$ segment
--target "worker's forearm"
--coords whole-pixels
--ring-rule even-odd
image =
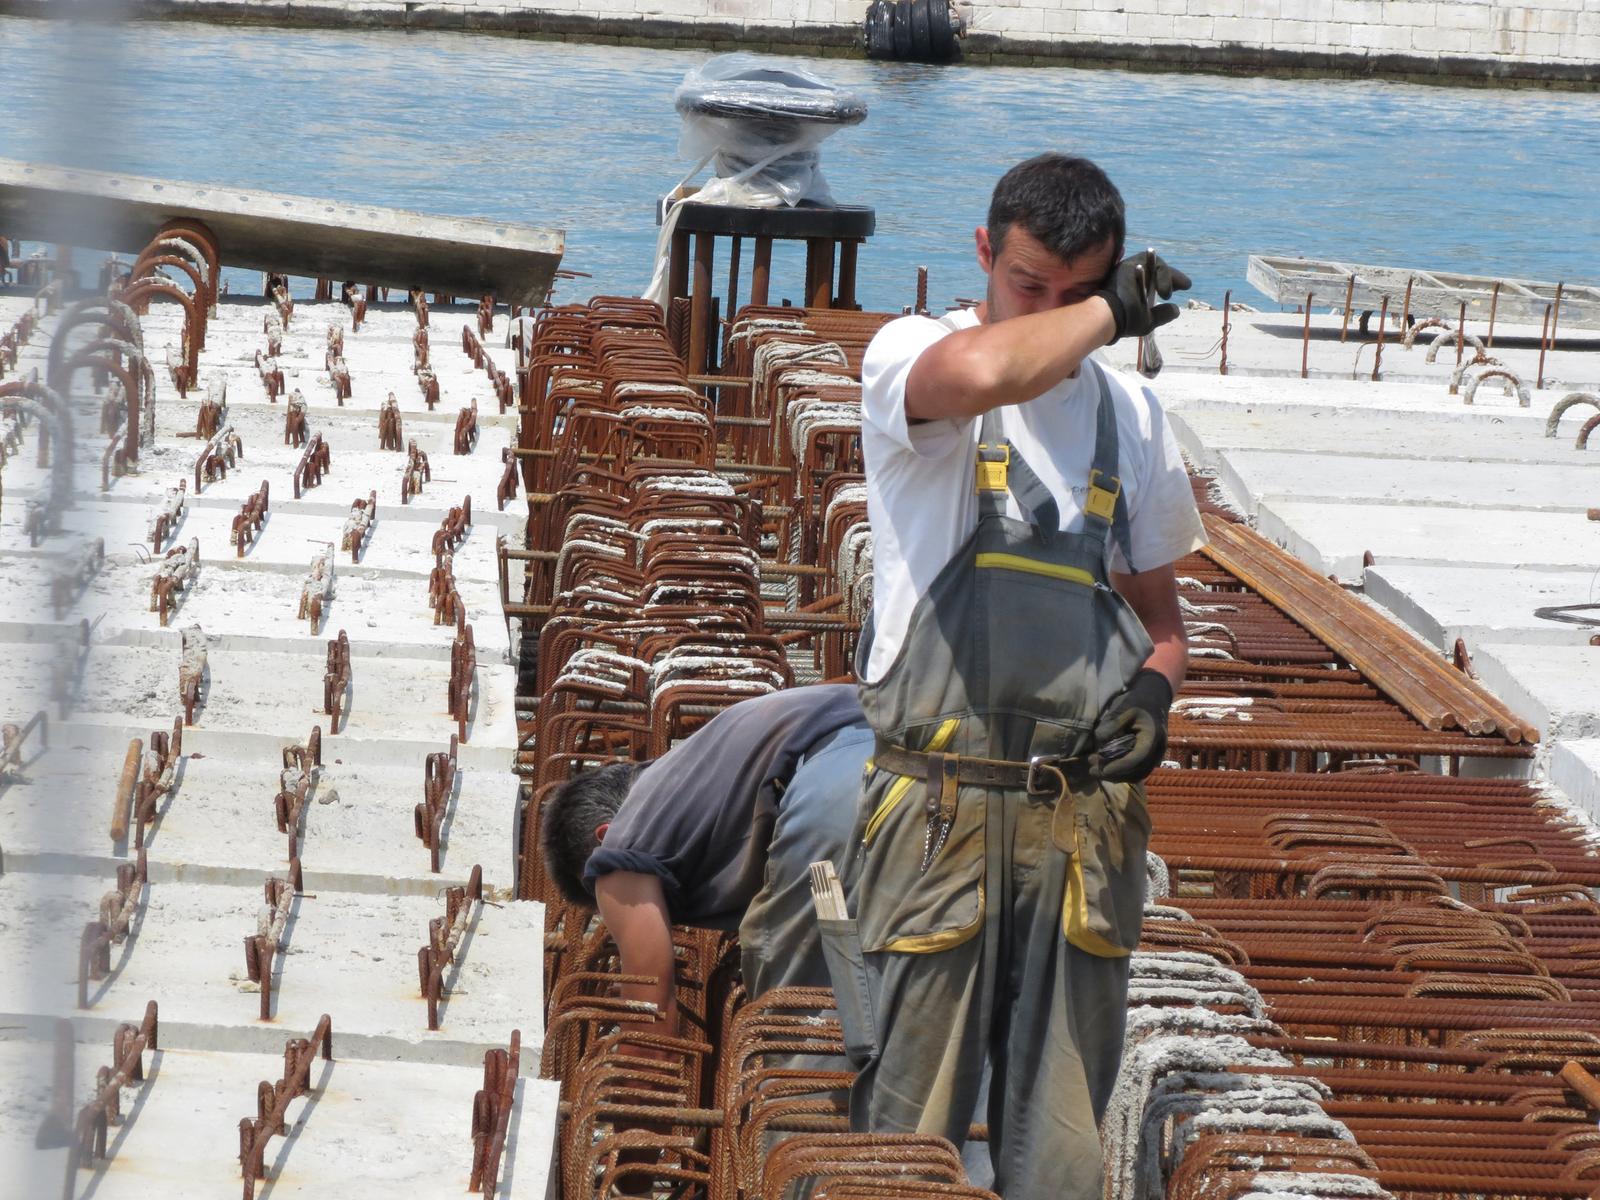
[[[1186,676],[1188,649],[1186,639],[1180,627],[1177,633],[1156,641],[1154,649],[1144,664],[1146,668],[1160,672],[1170,683],[1174,696],[1178,693]]]
[[[913,366],[906,384],[907,417],[918,420],[971,417],[1003,405],[1021,403],[1039,396],[1075,373],[1085,358],[1111,340],[1116,328],[1109,305],[1097,296],[1075,304],[954,332],[927,349]]]
[[[653,876],[628,872],[616,872],[599,877],[594,890],[599,911],[618,949],[623,974],[648,977],[648,982],[623,984],[623,998],[653,1004],[661,1014],[660,1022],[644,1020],[623,1023],[626,1029],[677,1036],[678,1014],[675,1000],[676,964],[670,922],[660,881]]]

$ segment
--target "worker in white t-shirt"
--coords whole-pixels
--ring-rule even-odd
[[[860,652],[861,701],[877,738],[857,827],[858,991],[871,1014],[851,1103],[853,1127],[868,1132],[922,1131],[964,1141],[987,1066],[992,1072],[988,1117],[996,1190],[1008,1200],[1077,1200],[1101,1194],[1098,1128],[1120,1062],[1130,954],[1142,919],[1148,820],[1141,781],[1164,757],[1167,712],[1184,675],[1187,650],[1172,564],[1205,541],[1187,476],[1158,400],[1141,382],[1096,363],[1092,352],[1122,337],[1145,335],[1178,315],[1169,297],[1191,283],[1151,253],[1123,262],[1124,202],[1107,177],[1088,160],[1043,154],[1008,171],[995,190],[986,227],[976,230],[978,263],[989,279],[985,303],[938,320],[912,315],[884,326],[863,359],[863,442],[874,549],[873,627]]]

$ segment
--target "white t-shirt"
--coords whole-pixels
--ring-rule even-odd
[[[867,681],[880,679],[900,650],[914,606],[977,524],[974,454],[981,424],[978,418],[909,423],[905,411],[905,384],[916,358],[943,335],[979,324],[976,310],[967,308],[939,320],[920,316],[902,317],[883,327],[869,344],[863,362],[863,447],[873,548],[875,634],[866,673]],[[1184,464],[1157,397],[1138,381],[1103,365],[1115,406],[1119,440],[1120,478],[1129,516],[1130,550],[1139,571],[1163,566],[1202,546],[1206,540]],[[1004,433],[1056,500],[1063,530],[1080,530],[1095,440],[1098,389],[1091,371],[1081,372],[1031,401],[999,410]],[[1119,548],[1112,555],[1113,570],[1128,571]],[[1006,497],[1010,516],[1025,520],[1013,497]]]

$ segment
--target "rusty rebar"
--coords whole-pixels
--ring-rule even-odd
[[[445,890],[445,917],[430,919],[428,942],[417,952],[421,994],[427,1002],[429,1031],[440,1029],[439,1012],[445,996],[444,972],[455,963],[463,937],[476,912],[480,912],[484,898],[481,866],[476,864],[472,867],[466,886],[454,885]]]
[[[1314,293],[1308,292],[1305,303],[1302,339],[1302,353],[1301,376],[1302,380],[1308,377],[1309,340]]]
[[[242,1118],[239,1124],[239,1160],[244,1181],[243,1200],[253,1200],[256,1181],[267,1177],[264,1157],[267,1144],[274,1135],[287,1135],[288,1128],[284,1119],[290,1101],[311,1091],[310,1076],[311,1066],[319,1050],[325,1061],[333,1061],[331,1016],[323,1014],[309,1039],[291,1039],[285,1043],[283,1076],[275,1083],[260,1082],[257,1091],[257,1114],[255,1119]]]
[[[331,716],[329,734],[338,734],[345,698],[350,688],[351,670],[350,643],[345,631],[341,629],[336,638],[328,641],[324,680],[323,712]]]
[[[443,846],[443,825],[453,793],[457,768],[458,738],[452,734],[448,750],[429,754],[424,762],[423,802],[414,808],[415,834],[430,851],[430,867],[435,874],[440,871]]]
[[[1231,327],[1231,289],[1225,292],[1223,307],[1220,353],[1219,374],[1225,376],[1228,372],[1227,368],[1228,340]]]
[[[498,1189],[501,1161],[508,1133],[520,1068],[521,1030],[512,1030],[508,1050],[492,1049],[484,1054],[484,1087],[476,1093],[473,1106],[471,1129],[473,1149],[468,1191],[494,1196]]]

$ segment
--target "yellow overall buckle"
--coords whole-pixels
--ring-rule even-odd
[[[976,491],[1004,492],[1008,491],[1008,473],[1012,450],[1009,442],[996,445],[979,443],[976,470]],[[999,455],[992,458],[987,455]]]
[[[1107,476],[1098,470],[1091,469],[1089,482],[1090,486],[1085,508],[1087,514],[1109,521],[1114,518],[1116,503],[1120,490],[1120,478],[1113,476]],[[1109,488],[1101,485],[1100,479],[1109,479]]]

